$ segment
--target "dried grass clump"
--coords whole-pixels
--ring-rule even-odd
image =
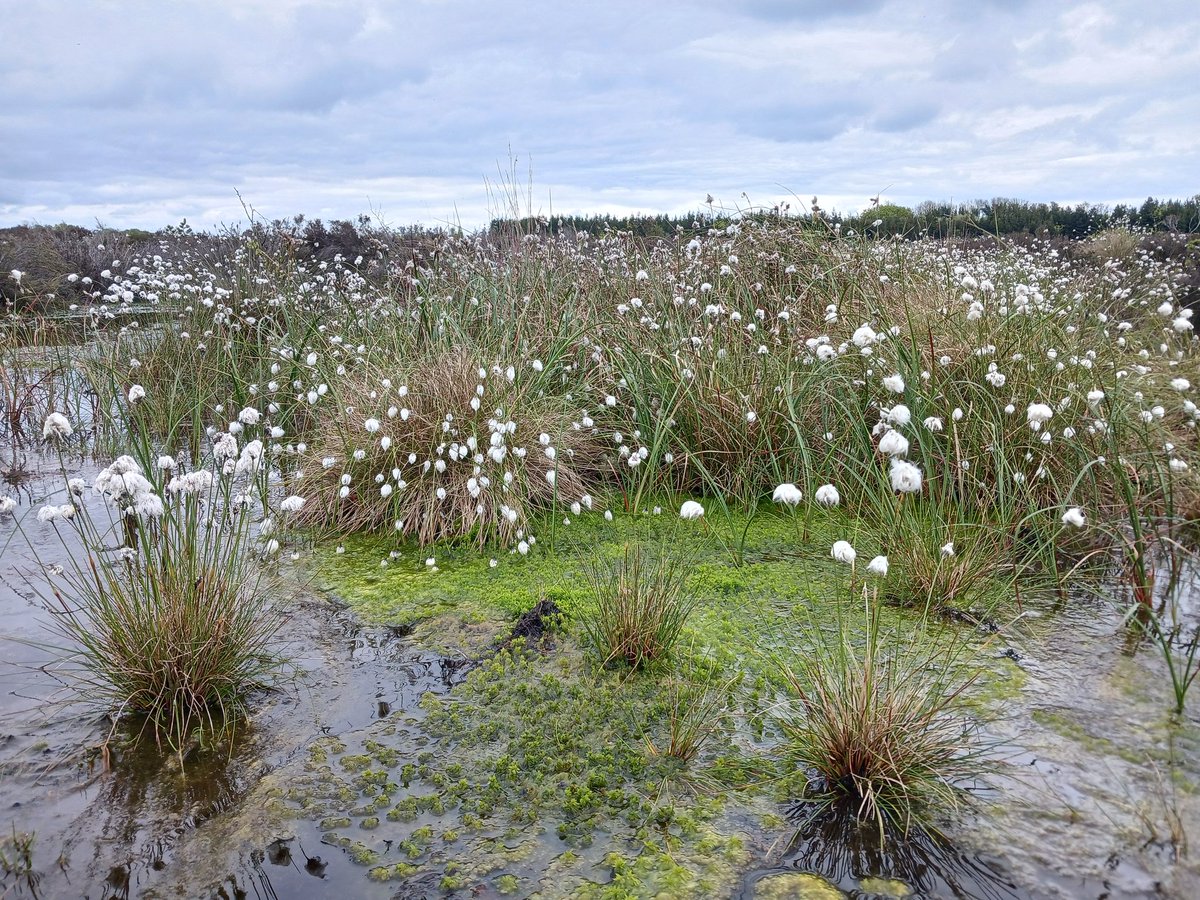
[[[792,666],[782,666],[782,673],[794,699],[792,712],[783,718],[782,727],[799,765],[817,777],[812,786],[830,802],[845,801],[860,820],[906,827],[928,807],[954,805],[960,797],[958,784],[981,774],[981,751],[972,722],[962,714],[962,695],[979,674],[960,638],[883,628],[876,605],[868,611],[865,633],[851,627],[845,618],[834,633],[813,627],[814,646]]]
[[[303,512],[308,522],[329,525],[342,532],[394,530],[425,545],[441,539],[470,538],[480,546],[492,542],[507,546],[519,541],[533,512],[580,503],[588,506],[604,461],[600,437],[576,423],[565,400],[550,393],[547,379],[531,369],[515,370],[484,366],[463,352],[450,351],[420,360],[373,383],[360,376],[338,385],[338,407],[342,414],[317,422],[304,459],[311,501]]]
[[[1078,245],[1079,255],[1091,261],[1102,265],[1109,260],[1124,262],[1130,262],[1138,252],[1141,236],[1124,228],[1109,228],[1098,233]]]

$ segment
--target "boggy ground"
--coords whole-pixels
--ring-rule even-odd
[[[201,896],[652,895],[914,894],[933,897],[1194,896],[1196,721],[1146,633],[1176,642],[1164,652],[1181,667],[1195,640],[1194,584],[1166,599],[1153,565],[1195,557],[1200,366],[1187,277],[1153,242],[1094,241],[1065,256],[1055,246],[867,240],[784,217],[750,218],[649,247],[620,233],[587,240],[519,235],[444,235],[407,257],[306,259],[248,233],[214,243],[163,239],[157,252],[58,277],[79,287],[88,347],[59,346],[57,327],[16,316],[0,337],[0,469],[19,479],[26,456],[51,447],[76,475],[76,454],[136,455],[145,477],[133,506],[144,536],[189,507],[159,454],[217,486],[219,512],[247,501],[257,512],[244,552],[287,577],[301,567],[328,599],[278,595],[300,674],[291,690],[249,697],[252,722],[227,757],[201,742],[181,755],[108,743],[109,718],[40,721],[44,651],[4,703],[3,788],[13,802],[6,860],[28,830],[43,895]],[[959,646],[981,671],[962,712],[996,751],[970,805],[932,811],[943,838],[928,830],[888,841],[800,801],[805,774],[777,729],[792,711],[776,659],[795,666],[845,621],[862,640],[864,593],[882,603],[893,652]],[[636,674],[605,666],[579,636],[591,602],[585,566],[618,557],[632,539],[685,558],[699,601],[669,659]],[[44,560],[56,533],[113,515],[124,497],[96,498],[96,483],[2,492],[0,542],[19,526]],[[562,612],[547,641],[504,642],[519,615],[546,601]],[[713,733],[686,765],[665,755],[672,716]],[[40,609],[4,584],[5,633],[27,640]],[[857,572],[829,558],[844,540],[858,548]],[[792,519],[768,497],[805,494]],[[892,560],[885,580],[864,571],[877,552]],[[679,521],[683,500],[705,504],[703,520]],[[941,673],[933,666],[912,676],[932,691]],[[1121,622],[1124,609],[1141,609],[1142,630]],[[103,540],[88,548],[103,561],[119,548]]]
[[[880,845],[878,833],[800,802],[806,777],[791,765],[776,724],[783,697],[773,655],[802,650],[814,627],[831,627],[834,606],[848,613],[850,571],[816,553],[837,535],[850,534],[868,553],[874,538],[835,510],[811,518],[807,543],[788,518],[764,513],[750,523],[740,567],[722,545],[719,530],[747,522],[682,523],[669,512],[600,524],[600,513],[578,517],[530,553],[491,561],[472,550],[407,548],[363,538],[317,549],[306,567],[316,586],[373,622],[394,626],[443,661],[421,702],[360,727],[314,737],[293,759],[264,777],[245,801],[196,833],[151,896],[209,892],[212,896],[251,896],[265,884],[278,896],[795,897],[992,897],[1192,896],[1197,875],[1171,831],[1186,833],[1198,822],[1196,723],[1167,721],[1158,658],[1112,646],[1119,617],[1096,601],[1075,600],[1059,609],[1047,598],[1028,598],[1019,622],[998,620],[1005,582],[987,579],[941,623],[937,640],[966,639],[982,672],[968,705],[993,747],[990,775],[957,815],[938,815],[939,832],[917,829]],[[693,579],[702,599],[672,660],[644,672],[600,666],[570,623],[589,600],[579,569],[586,554],[615,555],[634,537],[694,554]],[[664,755],[672,705],[680,698],[703,706],[712,737],[688,764]],[[563,624],[540,640],[507,640],[516,613],[548,598],[563,611]],[[916,610],[888,609],[895,624],[914,621]]]

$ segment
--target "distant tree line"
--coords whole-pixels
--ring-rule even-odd
[[[891,204],[876,204],[855,215],[845,216],[835,211],[797,214],[785,208],[731,213],[714,209],[694,211],[679,215],[558,215],[491,220],[488,234],[600,234],[618,232],[646,239],[669,238],[727,226],[731,221],[784,216],[820,227],[884,236],[937,237],[992,235],[1047,235],[1078,239],[1118,226],[1140,231],[1164,231],[1192,234],[1200,232],[1200,194],[1184,200],[1149,198],[1139,206],[1120,204],[1113,207],[1082,203],[1074,206],[1005,198],[958,203],[927,201],[912,208]]]
[[[959,203],[926,201],[913,209],[889,204],[867,209],[847,222],[852,226],[886,235],[897,234],[942,237],[985,233],[993,235],[1047,235],[1078,239],[1113,228],[1122,227],[1137,231],[1161,231],[1192,234],[1200,232],[1200,194],[1184,200],[1148,198],[1139,206],[1120,204],[1113,207],[1082,203],[1073,206],[1006,198]]]
[[[1157,244],[1194,259],[1195,279],[1200,279],[1200,215],[1200,194],[1184,200],[1149,198],[1141,205],[1064,205],[1005,198],[959,203],[926,201],[913,208],[879,202],[852,216],[819,208],[815,197],[810,207],[796,210],[785,204],[769,208],[727,210],[715,204],[680,215],[564,215],[492,219],[483,236],[500,245],[535,235],[599,236],[618,232],[646,241],[685,239],[741,221],[782,219],[800,227],[873,237],[984,239],[1026,235],[1071,241],[1116,228],[1160,236]],[[386,226],[366,217],[326,222],[301,216],[199,233],[185,222],[154,232],[139,229],[85,228],[73,225],[25,225],[0,229],[0,312],[51,301],[74,302],[91,290],[84,278],[102,282],[101,273],[118,261],[188,245],[196,251],[220,258],[249,242],[265,253],[314,263],[342,259],[365,270],[382,271],[387,265],[428,258],[448,229]],[[20,283],[9,273],[22,272]]]

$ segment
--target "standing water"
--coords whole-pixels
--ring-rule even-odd
[[[426,733],[423,696],[453,697],[467,667],[416,646],[405,628],[365,627],[330,598],[307,592],[289,606],[281,637],[296,674],[285,689],[259,697],[255,713],[229,748],[192,752],[182,760],[147,743],[133,750],[107,718],[78,705],[54,673],[61,654],[46,627],[42,570],[65,563],[62,546],[26,513],[56,499],[58,477],[44,474],[55,462],[41,457],[34,473],[10,488],[22,507],[0,524],[0,546],[4,547],[0,601],[4,654],[0,767],[4,779],[5,830],[33,835],[33,875],[4,882],[10,897],[343,897],[502,896],[508,884],[544,897],[556,896],[555,870],[564,854],[582,857],[596,887],[613,878],[602,853],[566,845],[550,831],[510,833],[509,881],[484,875],[463,884],[445,880],[445,867],[403,867],[437,858],[415,835],[442,834],[457,821],[454,811],[425,807],[406,821],[377,814],[368,773],[383,770],[394,791],[383,811],[407,792],[405,762],[453,746]],[[1194,716],[1167,716],[1161,658],[1120,641],[1120,616],[1098,602],[1076,601],[1045,613],[1007,646],[996,664],[1010,687],[985,701],[1000,707],[990,733],[999,744],[996,780],[939,832],[917,829],[880,844],[877,830],[802,803],[778,803],[778,821],[740,814],[734,794],[717,826],[739,834],[746,847],[727,883],[727,894],[740,897],[1136,898],[1200,896],[1200,882],[1186,842],[1200,819],[1200,729]],[[461,856],[482,855],[485,840],[450,837]],[[337,804],[318,800],[323,789],[343,796]],[[75,471],[88,478],[95,470],[80,464]],[[525,847],[532,832],[541,849]]]

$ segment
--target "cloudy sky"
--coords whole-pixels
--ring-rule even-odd
[[[245,205],[268,220],[298,213],[329,219],[375,214],[390,224],[481,224],[502,210],[514,163],[522,207],[535,213],[688,211],[699,208],[709,193],[727,208],[821,199],[823,207],[854,211],[876,195],[910,206],[927,199],[1017,198],[1114,203],[1200,193],[1200,11],[1195,0],[942,0],[606,0],[602,2],[459,0],[0,0],[0,224],[69,222],[155,228],[185,219],[199,227],[246,221]]]

